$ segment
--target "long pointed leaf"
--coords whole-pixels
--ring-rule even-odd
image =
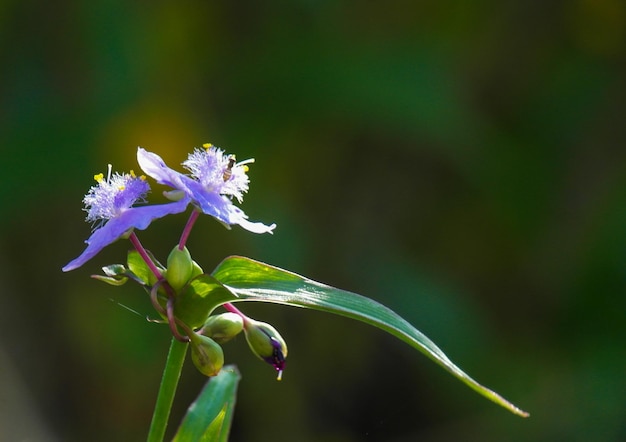
[[[357,294],[332,287],[279,268],[243,257],[232,256],[221,262],[212,274],[218,280],[238,296],[238,300],[261,301],[314,309],[344,316],[361,321],[379,328],[402,340],[420,351],[475,391],[519,416],[527,417],[528,413],[520,409],[495,392],[478,383],[452,362],[431,340],[392,310],[375,301]]]
[[[175,442],[227,442],[230,429],[235,402],[238,383],[241,377],[237,369],[233,366],[225,366],[217,376],[208,379],[202,391],[196,400],[189,408],[173,440]]]

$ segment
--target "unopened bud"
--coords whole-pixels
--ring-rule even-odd
[[[218,374],[224,363],[224,357],[222,349],[215,341],[208,337],[194,333],[190,336],[191,354],[193,363],[200,372],[207,376],[214,376]]]
[[[241,316],[237,314],[229,312],[211,316],[210,316],[205,323],[202,329],[202,334],[213,339],[218,343],[225,343],[234,337],[242,331],[244,326],[244,322]]]
[[[281,380],[287,354],[287,346],[284,340],[275,328],[269,324],[248,318],[246,318],[244,324],[244,330],[247,341],[253,353],[266,362],[273,366],[278,372],[277,380]]]
[[[181,250],[176,246],[170,253],[167,260],[167,269],[165,273],[166,278],[171,287],[177,292],[187,284],[192,275],[193,269],[193,261],[187,248],[185,247]]]

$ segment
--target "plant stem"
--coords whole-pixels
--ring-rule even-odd
[[[200,212],[194,209],[192,212],[182,233],[179,242],[179,250],[183,250],[192,228],[196,220],[198,219]]]
[[[150,442],[162,442],[164,438],[171,409],[188,346],[188,344],[181,342],[174,338],[172,340],[159,390],[147,440]]]
[[[242,317],[245,317],[245,315],[231,303],[225,303],[223,306],[225,309],[232,313],[234,313]]]
[[[137,251],[151,271],[155,275],[158,280],[163,278],[161,273],[154,263],[141,243],[135,232],[134,231],[130,234],[129,239]]]

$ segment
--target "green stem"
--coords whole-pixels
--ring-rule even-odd
[[[148,442],[162,442],[164,438],[171,409],[184,361],[188,345],[173,338],[170,347],[156,403],[148,436]]]

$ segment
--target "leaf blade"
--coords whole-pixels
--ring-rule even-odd
[[[357,294],[329,286],[288,271],[244,257],[232,256],[222,261],[214,271],[212,275],[234,293],[238,297],[237,301],[261,301],[314,309],[336,314],[358,320],[386,331],[421,352],[478,393],[521,417],[529,417],[528,413],[520,409],[494,391],[480,384],[453,363],[437,345],[412,325],[390,309],[375,301]]]
[[[241,377],[236,367],[231,365],[223,368],[217,376],[208,379],[198,398],[191,404],[173,439],[174,442],[194,442],[198,441],[227,442],[233,415],[238,384]]]

